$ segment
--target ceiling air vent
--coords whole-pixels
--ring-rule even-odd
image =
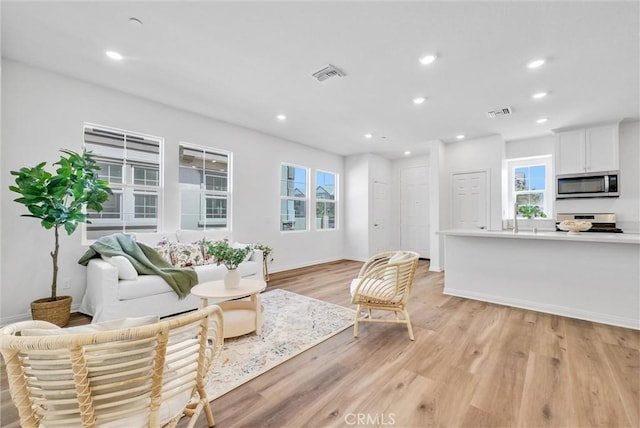
[[[490,111],[486,113],[489,118],[494,118],[498,116],[503,116],[512,114],[512,108],[510,107],[507,107],[499,109],[492,111]]]
[[[346,74],[332,65],[330,64],[322,69],[312,74],[312,76],[321,82],[326,80],[332,77],[342,77]]]

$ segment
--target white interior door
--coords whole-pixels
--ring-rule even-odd
[[[430,258],[430,227],[429,204],[430,199],[429,172],[429,166],[403,168],[400,172],[400,207],[401,249],[418,252],[422,258]]]
[[[387,229],[389,206],[388,184],[377,180],[373,182],[373,219],[373,224],[371,238],[371,251],[375,254],[384,251],[388,249]]]
[[[462,173],[453,174],[452,179],[452,228],[468,229],[487,228],[487,209],[488,205],[487,182],[486,183],[487,175],[486,171]]]

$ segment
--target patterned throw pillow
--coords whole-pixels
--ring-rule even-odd
[[[193,243],[183,243],[173,242],[171,245],[171,250],[173,261],[173,265],[177,267],[186,267],[202,265],[204,264],[204,259],[201,245],[199,242]]]
[[[174,264],[172,256],[172,248],[171,242],[165,237],[158,242],[154,248],[161,256],[164,260],[173,265]]]
[[[215,264],[216,262],[213,256],[209,255],[207,252],[208,245],[213,243],[215,241],[211,241],[206,239],[206,238],[199,242],[202,247],[203,255],[204,258],[203,263],[204,265]]]

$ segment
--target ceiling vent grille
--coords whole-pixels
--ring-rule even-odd
[[[495,118],[498,116],[512,115],[512,108],[510,107],[506,107],[504,108],[499,109],[492,111],[490,111],[486,113],[489,118]]]
[[[340,70],[332,65],[330,64],[320,70],[319,70],[312,74],[314,78],[321,82],[333,77],[344,77],[345,73]]]

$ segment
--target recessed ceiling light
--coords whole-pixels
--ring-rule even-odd
[[[436,58],[436,56],[432,54],[428,55],[426,55],[420,58],[419,61],[421,64],[426,65],[430,64],[434,62]]]
[[[530,69],[534,69],[539,67],[545,64],[546,60],[544,59],[535,59],[537,60],[533,60],[527,64],[527,67]]]
[[[461,134],[457,135],[456,134],[456,139],[460,140],[465,138],[465,135]]]
[[[426,98],[422,97],[417,97],[413,99],[413,103],[417,105],[419,105],[425,102]]]
[[[123,56],[119,53],[118,52],[109,50],[110,51],[105,51],[105,54],[110,58],[118,61],[123,60]]]
[[[543,98],[548,95],[547,94],[546,92],[540,92],[532,95],[533,98],[535,99],[539,99]]]
[[[370,133],[366,133],[365,135],[364,133],[364,138],[369,139],[371,139],[373,136],[374,135]]]
[[[411,154],[411,151],[406,151],[405,150],[404,155],[408,155],[407,156]]]
[[[540,124],[544,123],[548,121],[548,118],[541,118],[537,120],[536,123]]]
[[[283,121],[287,119],[286,115],[282,114],[278,114],[277,117],[278,120]]]

